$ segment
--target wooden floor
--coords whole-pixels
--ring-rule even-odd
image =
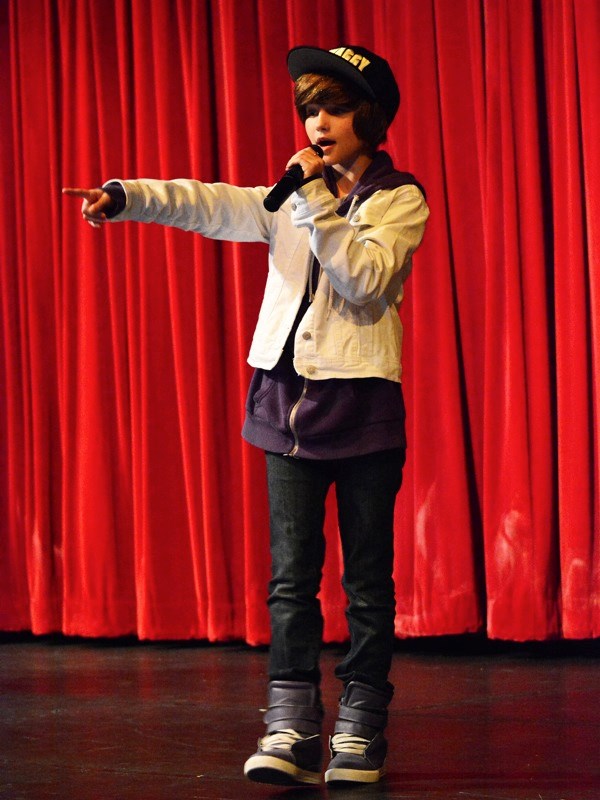
[[[65,800],[168,800],[264,798],[383,798],[465,800],[600,800],[600,680],[598,670],[599,642],[540,645],[493,644],[470,638],[422,640],[399,644],[391,676],[397,688],[388,730],[391,746],[386,780],[375,786],[333,790],[325,787],[285,789],[250,783],[243,778],[242,767],[262,730],[259,707],[264,703],[266,652],[239,645],[140,644],[134,641],[93,641],[0,636],[0,798],[8,800],[58,798]],[[323,694],[327,706],[326,731],[332,729],[339,688],[331,674],[341,649],[326,648],[323,655]]]

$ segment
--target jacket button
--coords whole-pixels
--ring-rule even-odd
[[[305,331],[302,335],[302,338],[305,340],[310,340],[312,337],[311,333],[309,331]]]
[[[311,375],[315,374],[316,370],[317,371],[315,367],[311,365],[307,367],[307,373]]]

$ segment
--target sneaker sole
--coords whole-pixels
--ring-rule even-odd
[[[325,783],[363,783],[368,784],[378,782],[384,773],[384,769],[376,770],[358,770],[346,768],[333,768],[325,771]]]
[[[270,756],[252,756],[246,763],[244,767],[244,775],[249,779],[255,782],[277,785],[318,784],[322,781],[319,773],[303,770],[290,762]]]

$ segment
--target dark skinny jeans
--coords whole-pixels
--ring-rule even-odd
[[[271,623],[270,680],[320,681],[319,658],[322,640],[323,620],[318,596],[325,553],[324,524],[326,496],[331,485],[335,485],[344,568],[342,582],[348,601],[346,613],[350,637],[350,649],[334,673],[345,684],[357,680],[384,691],[392,691],[388,680],[394,644],[395,594],[393,580],[393,521],[395,500],[401,484],[405,455],[404,449],[393,449],[351,458],[324,460],[297,459],[272,453],[266,453],[270,512],[272,571],[268,601]]]

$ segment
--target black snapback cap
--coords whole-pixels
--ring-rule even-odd
[[[400,94],[398,86],[388,62],[374,53],[360,46],[345,45],[329,50],[306,46],[294,47],[288,54],[287,63],[289,73],[294,80],[307,73],[325,74],[341,78],[360,90],[372,100],[377,101],[382,107],[390,124],[400,105]]]

